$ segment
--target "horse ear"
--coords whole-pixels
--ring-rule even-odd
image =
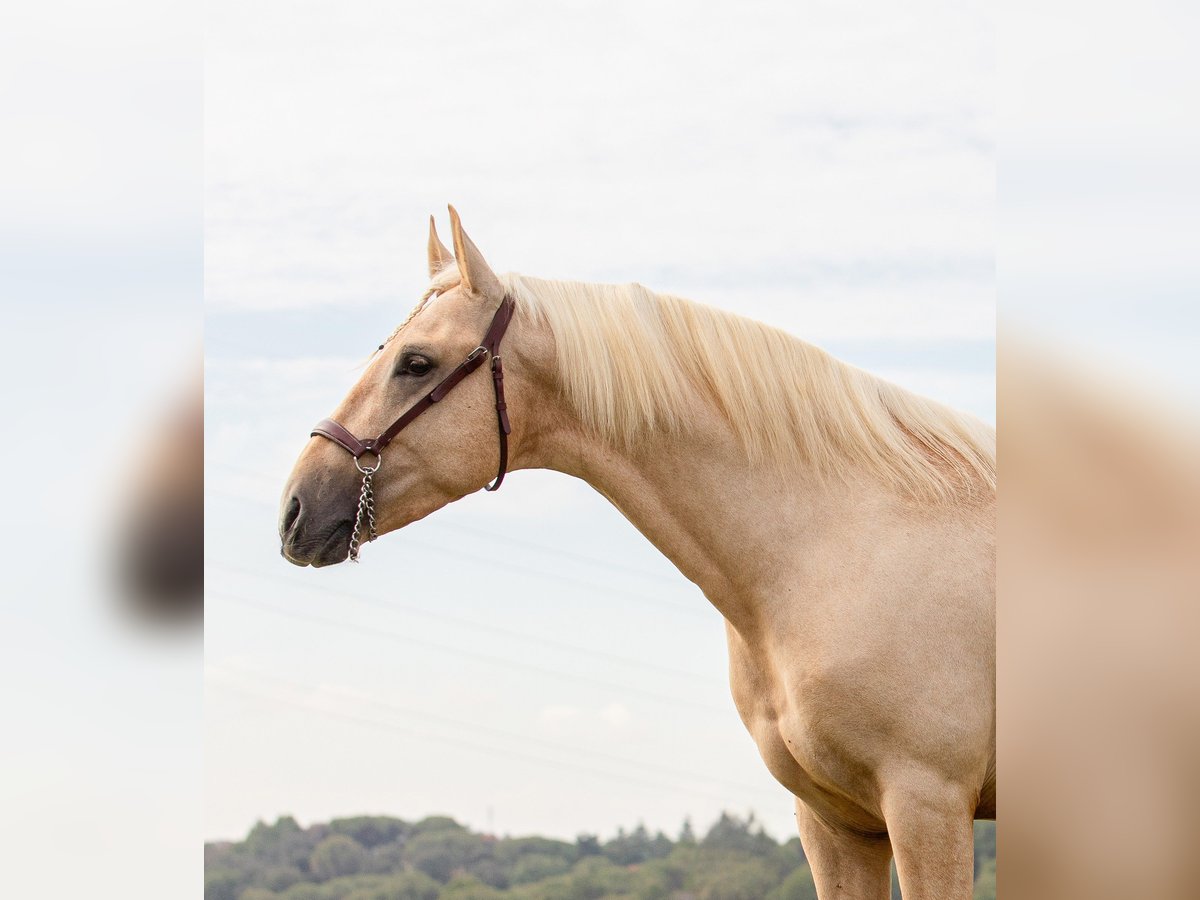
[[[449,249],[443,245],[438,236],[436,230],[434,218],[431,214],[429,225],[428,252],[428,262],[429,274],[431,278],[435,276],[455,260]]]
[[[449,208],[455,254],[463,285],[468,291],[489,298],[499,298],[504,292],[498,278],[489,266],[478,249],[463,230],[460,218],[452,204]]]

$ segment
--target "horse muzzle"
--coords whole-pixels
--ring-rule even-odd
[[[279,532],[281,540],[281,556],[297,566],[323,567],[347,560],[354,524],[353,519],[344,513],[350,503],[336,505],[343,511],[339,513],[322,512],[313,502],[306,502],[299,492],[291,492],[284,502],[279,521]]]

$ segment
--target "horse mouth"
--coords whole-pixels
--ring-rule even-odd
[[[286,560],[300,567],[310,566],[317,568],[333,565],[347,561],[353,525],[349,520],[343,520],[322,540],[315,540],[296,543],[291,535],[282,543],[281,554]]]

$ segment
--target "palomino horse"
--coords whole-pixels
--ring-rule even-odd
[[[331,419],[322,422],[301,454],[283,495],[280,529],[284,556],[297,565],[326,566],[346,559],[359,540],[396,530],[488,484],[504,468],[548,468],[580,477],[604,495],[702,591],[727,620],[732,697],[771,774],[794,795],[799,830],[820,897],[887,898],[893,853],[905,900],[969,898],[972,892],[973,819],[995,817],[994,434],[979,422],[861,372],[776,329],[646,288],[548,281],[493,273],[451,209],[454,253],[443,247],[431,225],[428,255],[431,287],[406,321],[388,338]],[[490,378],[473,370],[500,355]]]

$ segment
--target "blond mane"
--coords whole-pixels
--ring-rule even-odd
[[[554,336],[559,377],[566,398],[587,428],[615,445],[629,448],[649,429],[683,430],[697,398],[708,398],[727,419],[751,462],[838,476],[864,467],[912,498],[940,500],[992,493],[995,487],[994,432],[978,420],[890,384],[784,332],[758,322],[674,296],[654,293],[639,284],[615,285],[552,281],[509,273],[500,279],[517,302],[518,314],[546,325]]]

